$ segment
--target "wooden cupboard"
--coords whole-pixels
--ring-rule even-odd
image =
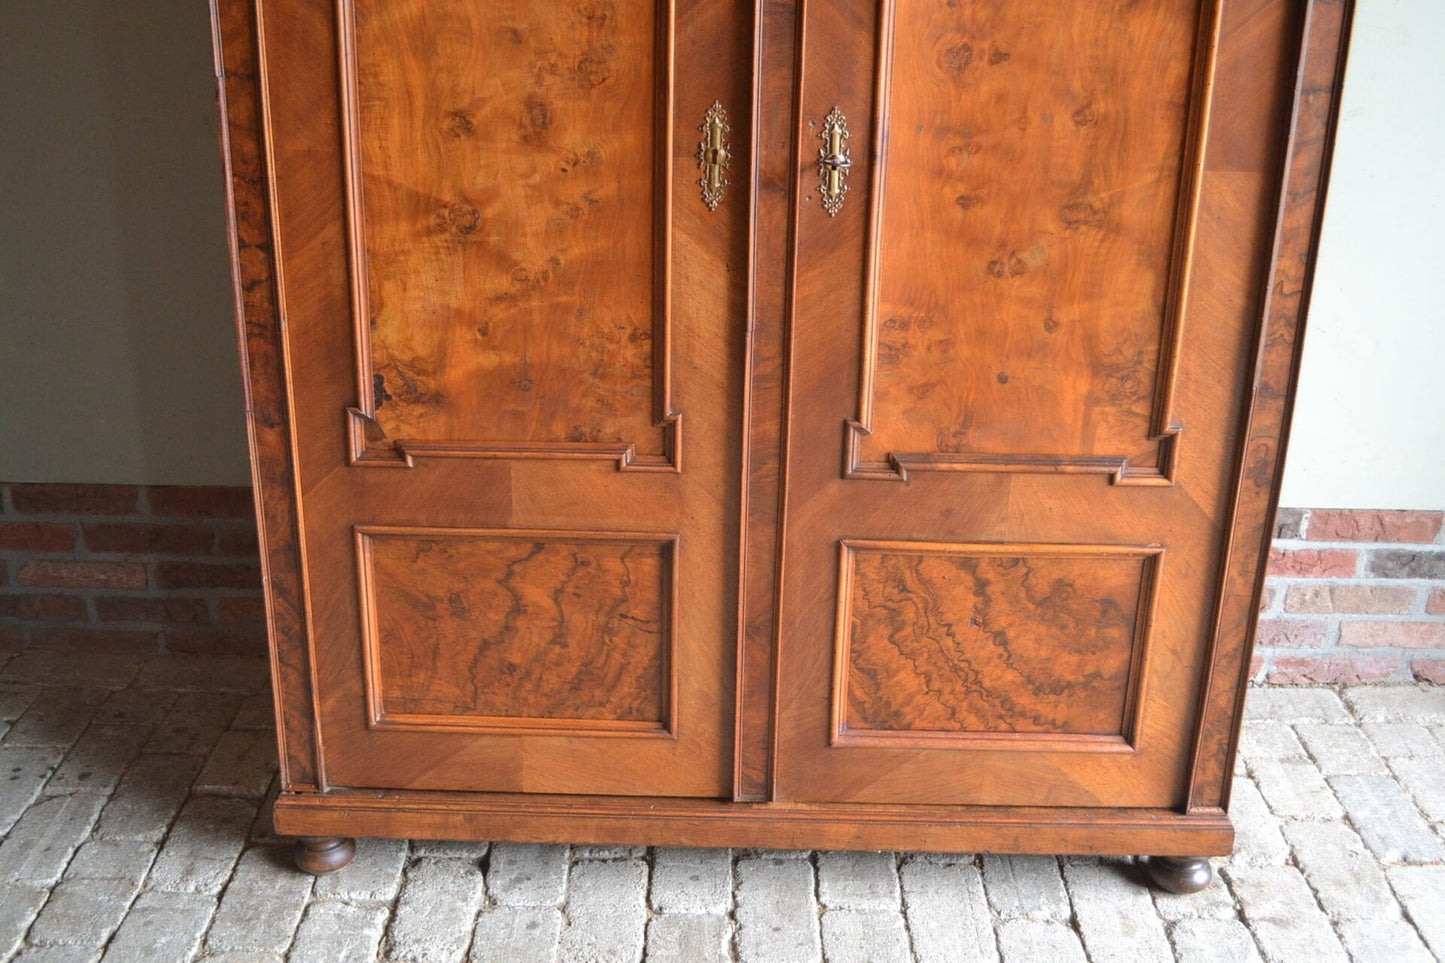
[[[754,4],[724,0],[213,0],[237,294],[270,621],[283,783],[274,818],[313,871],[343,865],[356,835],[671,844],[1147,854],[1161,884],[1190,890],[1233,842],[1225,809],[1327,169],[1351,5],[1331,0],[1078,0],[816,0]]]

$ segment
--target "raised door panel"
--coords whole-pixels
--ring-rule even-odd
[[[343,787],[720,796],[731,788],[747,193],[732,184],[714,210],[698,182],[699,125],[714,103],[736,115],[747,102],[747,8],[742,4],[593,0],[558,5],[530,0],[311,0],[259,5],[281,298],[295,434],[323,784]]]
[[[791,353],[775,797],[794,801],[1172,807],[1183,803],[1210,634],[1239,420],[1264,273],[1277,158],[1266,148],[1243,165],[1227,145],[1244,131],[1268,144],[1281,129],[1288,13],[1273,4],[1180,0],[1148,4],[858,0],[806,6],[802,86],[804,144]],[[842,144],[853,162],[842,179],[819,165]]]

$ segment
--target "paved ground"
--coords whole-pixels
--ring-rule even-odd
[[[0,960],[52,963],[95,960],[338,963],[345,961],[767,961],[1095,961],[1415,961],[1445,957],[1445,688],[1387,687],[1264,689],[1253,692],[1234,807],[1240,843],[1215,884],[1197,897],[1172,897],[1138,886],[1139,867],[1126,860],[606,848],[364,841],[352,866],[316,881],[289,868],[286,846],[269,831],[265,804],[275,767],[263,665],[251,661],[83,656],[0,652]]]

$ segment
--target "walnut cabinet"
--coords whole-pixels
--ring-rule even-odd
[[[1230,851],[1229,782],[1327,169],[1350,5],[1330,0],[796,0],[215,0],[214,18],[250,434],[266,571],[283,782],[274,817],[311,870],[341,865],[356,835],[708,845],[1146,854],[1162,883],[1184,890],[1208,881],[1206,857]]]

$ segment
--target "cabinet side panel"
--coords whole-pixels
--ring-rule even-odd
[[[1218,619],[1213,633],[1211,671],[1204,700],[1188,801],[1190,811],[1226,806],[1257,618],[1258,602],[1277,498],[1296,381],[1336,123],[1353,3],[1348,0],[1312,0],[1305,8],[1293,108],[1270,275],[1263,308],[1263,325],[1256,356],[1254,386],[1239,456],[1235,505],[1223,567]]]
[[[230,245],[254,491],[257,506],[270,644],[272,677],[277,706],[282,786],[291,791],[319,788],[322,779],[318,762],[312,675],[303,584],[290,417],[283,345],[276,295],[271,214],[268,193],[254,2],[250,0],[213,0],[211,9],[221,114],[221,141],[226,179]]]

